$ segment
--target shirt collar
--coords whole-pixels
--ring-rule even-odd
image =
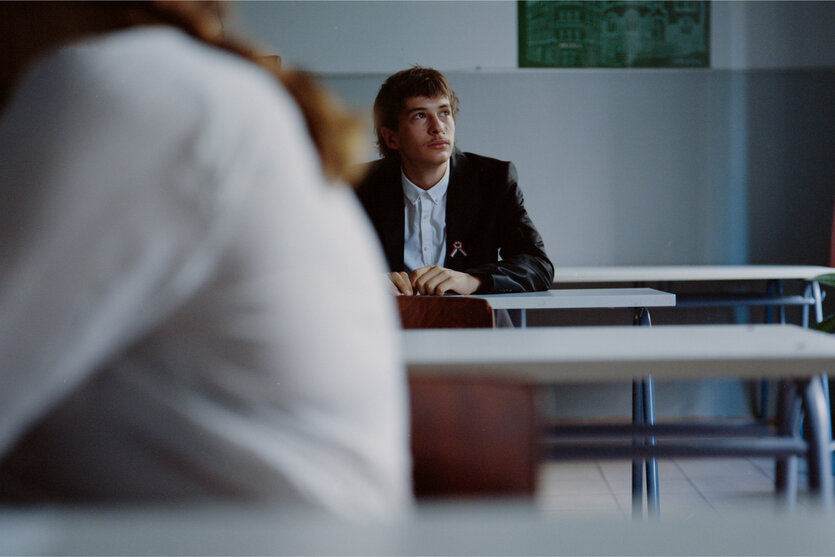
[[[424,190],[416,185],[407,178],[401,167],[401,180],[403,192],[405,197],[410,204],[414,205],[421,195],[427,195],[436,203],[440,202],[447,191],[449,183],[451,162],[449,160],[444,174],[440,181],[428,190]]]

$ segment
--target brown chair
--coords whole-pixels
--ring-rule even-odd
[[[483,379],[443,377],[410,377],[411,439],[414,490],[416,497],[531,496],[535,492],[539,454],[540,431],[533,387],[495,379]],[[484,299],[435,296],[399,296],[398,301],[403,328],[429,328],[493,327],[493,310]]]
[[[397,296],[398,303],[403,329],[442,328],[494,328],[493,310],[486,300],[479,298],[436,296]]]

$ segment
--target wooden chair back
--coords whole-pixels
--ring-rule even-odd
[[[411,413],[411,448],[413,460],[413,484],[415,496],[419,498],[465,496],[531,496],[535,493],[539,454],[540,432],[533,391],[531,386],[485,379],[422,377],[409,378]]]
[[[414,494],[419,498],[495,496],[531,496],[535,493],[539,453],[540,431],[533,387],[494,379],[435,377],[409,377]],[[398,303],[403,327],[409,329],[428,328],[494,327],[492,307],[484,300],[475,298],[421,296],[399,296]]]
[[[440,296],[398,296],[397,300],[403,329],[440,328],[481,328],[494,326],[493,310],[486,300],[478,298]]]

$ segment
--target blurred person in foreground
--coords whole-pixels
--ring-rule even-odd
[[[385,291],[383,257],[351,191],[339,185],[354,166],[352,140],[358,122],[301,73],[262,66],[250,50],[223,37],[219,6],[213,2],[154,2],[0,2],[0,212],[0,500],[6,503],[242,501],[292,503],[346,517],[392,517],[411,507],[405,376],[395,344],[396,311]]]

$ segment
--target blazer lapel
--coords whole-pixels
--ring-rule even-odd
[[[479,198],[475,190],[477,185],[470,169],[465,155],[456,149],[451,158],[450,180],[447,195],[446,219],[447,237],[446,243],[445,266],[457,270],[462,270],[468,267],[466,254],[467,246],[462,244],[456,244],[468,236],[466,232],[470,224],[475,222],[477,215]]]
[[[380,236],[383,240],[383,249],[391,270],[404,270],[403,256],[404,252],[404,203],[399,164],[386,164],[381,182],[379,217],[378,222]]]

